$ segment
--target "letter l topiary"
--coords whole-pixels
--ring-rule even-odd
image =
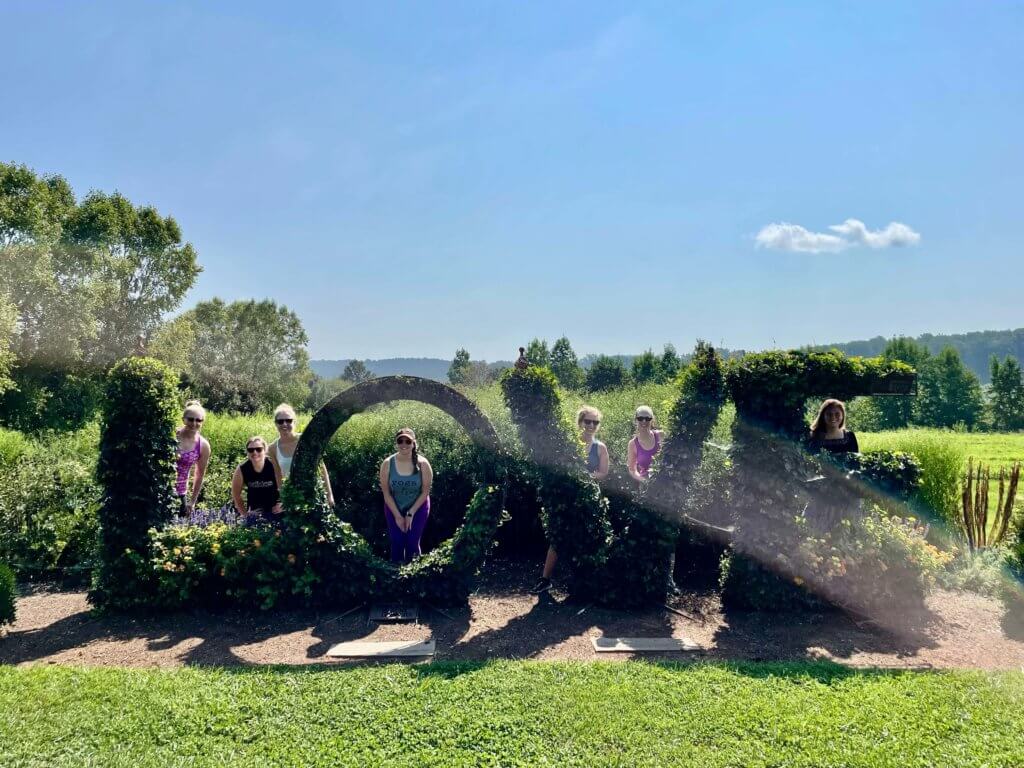
[[[145,582],[148,562],[152,556],[149,529],[170,521],[173,500],[171,484],[175,447],[173,432],[177,408],[177,376],[161,362],[150,358],[132,357],[120,361],[110,370],[106,386],[97,476],[103,490],[99,514],[100,530],[99,564],[94,576],[90,600],[99,607],[128,608],[145,605],[152,590]]]

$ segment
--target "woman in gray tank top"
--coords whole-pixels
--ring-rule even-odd
[[[420,542],[430,513],[430,492],[434,473],[428,460],[419,454],[415,434],[412,429],[405,427],[396,432],[395,441],[396,451],[382,462],[379,472],[379,478],[385,505],[384,511],[391,545],[391,561],[395,563],[409,563],[421,554]]]

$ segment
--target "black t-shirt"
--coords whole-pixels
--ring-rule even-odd
[[[246,460],[240,467],[244,485],[247,491],[247,508],[251,511],[261,510],[266,513],[270,513],[279,500],[279,495],[275,471],[271,461],[265,459],[262,471],[257,472],[250,460]]]
[[[810,438],[808,446],[812,452],[817,453],[823,450],[832,453],[859,453],[859,446],[854,432],[850,430],[844,430],[844,436],[838,439]]]

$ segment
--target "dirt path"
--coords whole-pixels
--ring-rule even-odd
[[[840,613],[767,614],[723,612],[713,591],[687,593],[672,603],[691,618],[656,607],[644,611],[622,612],[568,602],[560,592],[538,598],[526,593],[531,574],[517,562],[491,565],[467,608],[442,612],[423,607],[419,625],[370,625],[365,608],[342,618],[338,613],[293,612],[216,614],[201,612],[144,618],[91,616],[83,592],[39,592],[18,599],[18,620],[0,644],[0,664],[42,663],[139,667],[184,665],[303,664],[330,662],[324,655],[332,644],[347,640],[436,639],[438,659],[596,659],[589,639],[600,635],[688,637],[703,646],[701,652],[667,655],[662,658],[693,658],[767,660],[827,659],[855,667],[1024,669],[1024,621],[1010,621],[998,602],[966,593],[936,592],[929,600],[930,615],[924,627],[894,634],[863,625]],[[630,654],[600,654],[602,659],[626,659]]]

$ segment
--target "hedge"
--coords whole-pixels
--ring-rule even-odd
[[[4,564],[0,562],[0,627],[14,622],[16,609],[15,600],[15,580],[13,571]]]
[[[99,563],[89,598],[99,607],[127,608],[147,605],[153,589],[148,581],[138,582],[139,564],[152,558],[149,529],[165,524],[171,518],[173,497],[170,479],[173,475],[176,445],[173,436],[178,414],[177,378],[167,366],[153,358],[131,357],[118,362],[109,373],[105,394],[97,477],[103,489],[99,513]]]

